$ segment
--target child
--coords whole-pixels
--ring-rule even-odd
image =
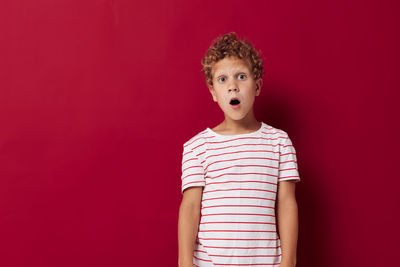
[[[297,166],[296,153],[288,134],[263,122],[258,122],[253,113],[253,104],[256,96],[260,94],[263,72],[263,63],[258,53],[248,41],[238,39],[233,31],[217,39],[209,49],[202,61],[206,82],[212,96],[224,113],[225,120],[213,129],[206,128],[185,142],[183,146],[181,189],[183,196],[179,212],[178,228],[179,260],[179,267],[198,266],[202,267],[217,266],[269,266],[292,267],[296,265],[296,252],[298,228],[297,207],[295,196],[295,183],[300,181]],[[274,215],[277,206],[277,216]]]

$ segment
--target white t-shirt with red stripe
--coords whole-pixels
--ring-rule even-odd
[[[204,186],[201,204],[201,217],[193,255],[194,266],[206,267],[213,266],[279,266],[281,259],[280,239],[277,233],[277,226],[275,214],[275,204],[277,192],[278,182],[286,180],[300,181],[297,165],[296,152],[286,132],[261,122],[259,130],[249,133],[233,135],[221,135],[208,128],[198,133],[183,145],[181,188],[182,195],[185,189],[192,186]]]

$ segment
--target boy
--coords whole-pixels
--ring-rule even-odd
[[[298,229],[297,205],[295,197],[295,183],[300,181],[297,166],[296,153],[288,134],[263,122],[258,122],[254,116],[253,107],[255,96],[259,95],[262,84],[263,64],[259,54],[247,40],[239,40],[233,31],[217,39],[209,49],[202,61],[206,82],[214,101],[218,103],[225,116],[224,121],[213,129],[207,128],[184,143],[182,163],[182,192],[183,196],[178,218],[179,267],[244,266],[269,266],[292,267],[296,265],[296,252]],[[275,206],[278,213],[275,217]]]

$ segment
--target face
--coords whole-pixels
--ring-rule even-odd
[[[256,96],[260,94],[262,79],[254,80],[253,76],[250,70],[249,65],[246,61],[235,57],[227,57],[215,63],[212,69],[212,77],[213,85],[209,86],[210,92],[212,95],[214,102],[218,102],[218,104],[225,114],[227,116],[233,120],[241,120],[249,116],[253,116],[253,104]],[[235,106],[231,104],[231,98],[237,98],[240,102],[240,104]]]

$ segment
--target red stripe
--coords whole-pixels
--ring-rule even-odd
[[[199,147],[204,145],[205,144],[206,144],[205,140],[203,143],[192,148],[195,149],[199,148]]]
[[[274,193],[276,193],[275,191],[263,189],[259,189],[243,188],[233,188],[231,189],[219,189],[213,190],[203,191],[203,194],[212,192],[225,191],[242,190],[259,191]]]
[[[210,260],[202,259],[198,257],[197,258],[194,254],[193,257],[199,260],[210,262],[212,261]]]
[[[221,257],[252,257],[250,258],[255,257],[277,257],[281,255],[282,254],[276,255],[221,255],[215,254],[211,254],[208,256]],[[207,253],[206,251],[198,250],[193,250],[197,252]]]
[[[244,213],[219,213],[217,214],[202,214],[202,216],[209,216],[226,215],[246,215],[263,216],[268,216],[275,217],[275,215],[265,214],[260,214]]]
[[[194,152],[191,150],[187,151],[189,152],[183,153],[183,156],[187,156],[185,155],[189,154]]]
[[[228,148],[238,147],[243,146],[247,146],[251,145],[256,146],[270,146],[270,144],[256,143],[243,143],[245,144],[231,145],[226,146],[222,147],[208,148],[205,149],[205,151],[214,150],[216,150]],[[270,150],[265,150],[265,152],[276,153],[280,153]]]
[[[186,177],[182,177],[182,181],[187,178],[187,177],[197,175],[195,176],[200,175],[201,175],[201,176],[205,174],[201,173],[193,173],[195,174],[191,174],[184,176]]]
[[[231,265],[238,266],[256,266],[260,265],[263,266],[267,265],[280,266],[280,263],[256,263],[252,264],[248,263],[244,264],[234,264],[230,263],[228,264],[217,263],[213,263],[214,265],[218,265],[225,266],[223,265],[233,266]]]
[[[226,223],[235,224],[239,223],[252,224],[269,224],[274,225],[277,223],[261,222],[243,222],[239,221],[229,222],[225,222],[221,221],[223,222],[201,222],[198,224],[204,224],[219,223]]]
[[[292,162],[297,163],[297,161],[295,160],[292,160],[288,161],[283,161],[285,162],[281,161],[280,164],[284,164]]]
[[[232,198],[237,199],[241,199],[245,198],[252,199],[261,199],[275,201],[275,199],[268,198],[254,197],[247,197],[242,196],[238,197],[223,197],[213,198],[203,199],[203,201],[211,200],[222,199]]]
[[[191,168],[196,168],[194,167],[202,168],[202,166],[200,165],[194,165],[196,166],[191,166],[182,170],[182,172],[184,172]],[[201,174],[204,175],[204,173]]]
[[[282,246],[270,247],[223,247],[211,246],[207,246],[203,245],[203,247],[208,248],[225,249],[276,249],[280,247]]]
[[[250,263],[238,264],[228,263],[230,264],[216,263],[212,263],[215,265],[226,266],[224,265],[231,266],[257,266],[261,265],[262,266],[269,265],[276,266],[280,266],[280,262],[279,264],[277,263]]]
[[[200,230],[197,232],[251,232],[264,233],[268,232],[269,233],[275,233],[277,232],[273,230],[269,231],[265,230],[266,231],[256,230]]]
[[[186,160],[181,164],[183,165],[187,162],[193,160],[198,160],[198,158],[190,158]]]
[[[284,148],[288,147],[293,146],[293,144],[289,144],[287,145],[279,144]]]
[[[237,239],[221,238],[202,238],[198,237],[199,240],[228,240],[241,241],[260,240],[268,241],[277,240],[275,239]]]
[[[260,157],[244,157],[240,158],[230,159],[225,160],[221,160],[213,162],[206,166],[205,169],[208,169],[209,167],[210,166],[217,163],[233,161],[237,160],[248,159],[264,159],[276,161],[279,161],[279,159],[270,158]]]
[[[204,182],[200,181],[193,181],[182,185],[182,188],[187,185],[194,183],[202,183],[200,184],[204,185]]]
[[[233,152],[229,152],[221,154],[213,155],[211,155],[207,157],[202,161],[201,160],[202,165],[208,158],[213,157],[220,156],[226,154],[230,154],[244,152],[242,151],[237,151]],[[209,150],[213,150],[211,149],[204,149],[206,150],[196,155],[197,156],[199,156],[206,153]],[[296,155],[296,153],[286,153],[284,154],[279,154],[282,156],[289,155],[291,154]],[[266,151],[264,152],[275,153],[279,153],[281,152]],[[270,145],[268,144],[253,144],[256,145]],[[252,152],[261,152],[259,151],[249,151]],[[223,147],[219,149],[227,148],[228,147]],[[277,145],[272,145],[275,146]],[[280,145],[279,143],[278,145]],[[246,150],[245,152],[247,152]]]
[[[256,165],[247,164],[243,165],[233,165],[226,167],[218,169],[213,170],[209,170],[208,173],[210,172],[214,172],[223,170],[232,168],[237,167],[260,167],[264,168],[267,167],[265,168],[279,169],[278,167],[266,165]]]
[[[275,209],[275,207],[264,206],[256,205],[213,205],[215,206],[210,206],[202,207],[201,209],[211,208],[218,207],[255,207],[264,208]]]
[[[273,133],[263,132],[264,133],[268,134],[272,134],[283,133],[281,131],[277,131]],[[271,127],[269,128],[268,129],[268,130],[272,130],[274,128]]]
[[[242,151],[225,152],[225,153],[211,155],[205,158],[208,159],[213,157],[217,157],[225,155],[233,154],[249,152],[262,152],[264,151],[254,150],[244,150]],[[265,151],[263,152],[267,152],[269,151]]]
[[[274,175],[266,173],[223,173],[223,174],[212,177],[207,176],[204,178],[208,178],[213,179],[221,177],[227,175],[250,175],[254,174],[258,175],[262,175],[274,177],[277,177],[277,175]]]
[[[272,144],[274,143],[265,143],[261,144],[252,143],[246,145],[260,145],[274,147],[281,146],[285,147],[290,146],[294,146],[292,145],[284,145],[280,143]],[[206,142],[200,145],[210,144],[214,144],[223,143],[234,141],[235,140],[223,140],[225,141],[210,142]],[[231,147],[240,146],[238,145],[231,145],[233,146],[227,145],[229,146],[214,148],[209,148],[209,150],[214,150],[227,148]],[[255,138],[251,138],[254,139],[271,140],[277,140],[275,139],[254,137]],[[289,138],[280,137],[276,139],[278,139],[282,138],[283,139],[287,139]],[[247,137],[246,139],[248,139]]]
[[[256,140],[261,138],[259,137],[254,137],[251,136],[247,137],[233,137],[233,139],[226,140],[215,142],[209,142],[213,144],[217,143],[230,142],[238,140],[242,140],[251,139]]]
[[[276,255],[227,255],[215,254],[211,254],[208,256],[223,257],[276,257],[281,255],[282,254]],[[195,249],[194,251],[203,253],[207,253],[206,251],[202,250]]]
[[[282,171],[297,170],[297,168],[296,168],[291,168],[287,169],[282,169],[279,171],[283,172]]]
[[[231,181],[215,182],[207,182],[207,179],[206,182],[207,185],[212,184],[217,184],[234,183],[252,183],[250,182],[259,183],[268,183],[266,184],[276,185],[276,183],[269,182],[263,181]],[[278,177],[277,175],[276,177]]]
[[[290,154],[295,155],[297,154],[293,152],[292,152],[287,153],[281,154],[281,156],[292,155]]]
[[[221,266],[227,265],[244,266],[249,266],[249,265],[253,266],[262,265],[278,265],[279,267],[280,263],[271,263],[273,264],[267,263],[253,263],[239,264],[235,264],[231,263],[227,264],[219,263],[211,263],[214,265],[223,265]],[[202,259],[194,255],[192,256],[198,260],[209,262],[211,262],[211,260]],[[280,254],[278,255],[277,256],[277,257],[282,255]]]
[[[288,137],[284,136],[280,136],[275,138],[259,137],[237,137],[232,139],[217,141],[213,142],[213,141],[206,143],[214,144],[230,142],[238,140],[242,140],[251,139],[256,140],[260,139],[265,140],[273,140],[284,139],[288,139]],[[212,136],[215,137],[217,136]],[[266,134],[268,134],[267,132]]]

